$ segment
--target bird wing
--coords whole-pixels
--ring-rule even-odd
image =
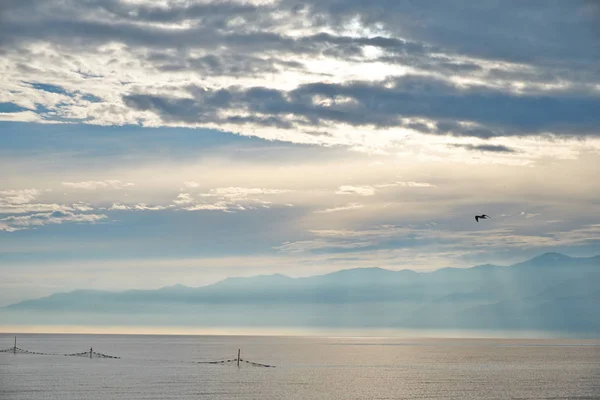
[[[475,216],[476,222],[478,222],[479,217],[477,216]]]

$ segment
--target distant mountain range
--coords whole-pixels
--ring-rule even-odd
[[[324,275],[301,278],[291,278],[280,274],[240,278],[229,278],[212,285],[196,288],[177,285],[154,290],[131,290],[120,292],[85,290],[54,294],[43,298],[23,301],[0,309],[0,313],[8,322],[38,324],[56,321],[62,323],[139,324],[256,327],[371,328],[481,329],[498,330],[546,330],[550,331],[600,333],[600,257],[575,258],[556,253],[547,253],[524,262],[509,266],[483,265],[470,268],[447,268],[422,274],[411,270],[392,271],[379,268],[347,269]]]

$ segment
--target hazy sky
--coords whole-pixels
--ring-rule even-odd
[[[353,267],[429,270],[449,266],[467,267],[480,263],[511,263],[551,250],[582,257],[600,253],[600,3],[593,1],[446,1],[328,0],[298,1],[2,0],[0,12],[0,304],[77,288],[119,289],[160,287],[177,283],[198,287],[225,277],[279,272],[297,277]],[[474,214],[491,214],[492,219],[475,223]]]

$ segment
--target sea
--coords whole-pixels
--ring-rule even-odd
[[[355,337],[116,335],[40,334],[18,334],[17,348],[52,355],[0,352],[0,400],[141,399],[214,399],[218,400],[241,399],[462,399],[600,399],[600,340],[550,339],[463,339]],[[0,349],[13,348],[14,335],[0,334]],[[100,358],[98,353],[121,358]],[[81,356],[65,356],[73,353],[86,353]],[[216,365],[204,362],[225,361]],[[238,348],[241,361],[238,368]]]

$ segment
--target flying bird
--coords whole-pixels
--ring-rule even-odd
[[[481,214],[483,215],[476,215],[475,218],[477,223],[479,220],[480,219],[486,219],[490,218],[490,219],[492,218],[485,214]]]

